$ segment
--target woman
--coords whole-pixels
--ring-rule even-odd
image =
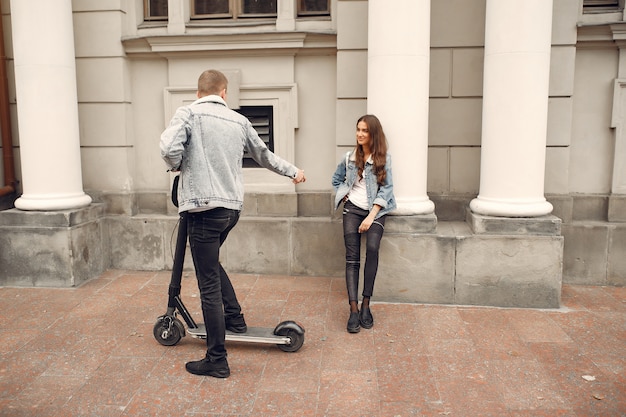
[[[339,164],[332,178],[332,184],[336,192],[335,209],[344,201],[343,218],[344,239],[346,251],[346,281],[350,310],[347,331],[351,333],[358,333],[361,327],[368,329],[372,328],[374,321],[370,308],[370,303],[377,271],[380,242],[383,234],[386,214],[396,208],[391,171],[391,157],[387,150],[387,142],[380,120],[375,115],[364,115],[358,119],[356,127],[356,146],[354,150],[347,153],[345,157]],[[360,268],[360,246],[362,233],[366,233],[366,254],[361,309],[358,308],[358,288]]]

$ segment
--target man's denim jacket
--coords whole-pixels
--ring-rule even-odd
[[[396,202],[393,193],[393,185],[391,165],[391,155],[387,152],[385,165],[386,175],[385,183],[380,186],[378,185],[376,176],[373,170],[373,164],[370,158],[366,163],[363,172],[363,176],[365,180],[368,203],[370,212],[374,204],[379,205],[381,209],[375,218],[378,218],[388,213],[396,208]],[[358,177],[358,169],[356,165],[354,151],[347,153],[345,158],[339,163],[335,172],[332,177],[332,184],[336,192],[335,201],[335,208],[338,208],[341,203],[348,194]]]
[[[272,153],[258,135],[247,118],[228,108],[222,97],[210,95],[201,98],[189,105],[178,108],[168,127],[162,133],[160,141],[161,155],[170,170],[180,170],[181,174],[178,189],[179,212],[204,210],[219,207],[241,210],[243,204],[244,190],[242,172],[242,158],[246,150],[259,165],[278,174],[295,178],[297,174],[297,167]]]

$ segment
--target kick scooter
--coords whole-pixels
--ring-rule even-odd
[[[153,329],[153,335],[158,342],[165,346],[172,346],[177,344],[185,334],[185,327],[176,315],[181,315],[187,326],[187,331],[190,336],[201,339],[206,339],[206,329],[204,324],[195,322],[183,303],[180,295],[182,274],[187,240],[187,213],[181,213],[172,270],[167,310],[165,314],[158,317]],[[301,348],[304,342],[304,328],[294,321],[289,320],[279,323],[274,329],[259,327],[249,327],[245,333],[236,333],[226,330],[226,340],[230,341],[275,344],[282,350],[286,352],[296,352]],[[177,207],[175,193],[176,185],[172,193],[172,200]]]

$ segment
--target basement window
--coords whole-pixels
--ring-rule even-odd
[[[624,6],[624,0],[583,0],[583,13],[591,13],[612,12],[622,10]]]
[[[270,150],[274,153],[274,140],[273,117],[273,106],[242,106],[236,111],[248,118],[254,128],[257,132],[259,136]],[[244,155],[242,164],[244,168],[257,168],[261,166],[246,152]]]

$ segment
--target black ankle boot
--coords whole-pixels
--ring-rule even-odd
[[[347,325],[347,331],[350,333],[358,333],[360,330],[360,326],[359,313],[357,312],[351,312],[350,315]]]
[[[373,327],[374,321],[373,316],[369,307],[364,307],[362,306],[359,317],[360,325],[362,327],[366,329],[369,329]]]

